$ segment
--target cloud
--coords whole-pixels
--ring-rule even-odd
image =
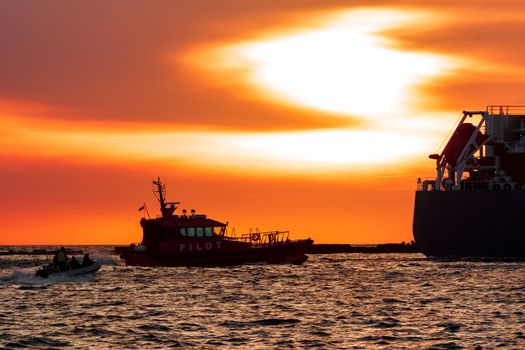
[[[329,113],[321,113],[303,108],[292,108],[249,97],[253,92],[246,90],[244,99],[230,92],[237,86],[217,88],[217,82],[208,80],[174,59],[195,45],[232,42],[319,25],[317,20],[327,13],[362,8],[383,8],[431,11],[434,15],[424,24],[390,29],[384,34],[401,48],[409,51],[456,55],[475,65],[492,64],[492,73],[487,70],[481,74],[464,69],[443,80],[437,80],[428,91],[433,98],[432,108],[444,109],[457,108],[456,103],[472,104],[482,103],[468,93],[460,94],[467,82],[486,91],[484,99],[492,92],[497,92],[504,82],[511,82],[513,89],[523,81],[507,73],[498,85],[498,67],[504,65],[516,72],[521,69],[523,46],[521,39],[525,27],[519,15],[525,5],[519,1],[444,1],[423,4],[419,1],[371,1],[366,3],[350,4],[346,1],[231,1],[156,1],[154,5],[141,1],[94,1],[86,2],[52,1],[45,4],[34,1],[5,1],[0,4],[0,50],[2,57],[0,64],[0,98],[59,106],[61,111],[42,117],[54,119],[114,121],[118,122],[143,121],[154,123],[170,122],[206,125],[210,127],[267,130],[313,128],[342,126],[347,122]],[[457,100],[449,101],[447,86],[452,86]]]
[[[139,1],[95,1],[80,3],[53,1],[49,3],[11,1],[0,4],[0,50],[2,57],[0,64],[0,98],[54,105],[64,108],[63,113],[48,114],[47,118],[76,120],[88,119],[122,121],[172,122],[209,125],[218,127],[268,129],[332,125],[339,123],[336,119],[303,110],[298,112],[272,105],[235,98],[227,91],[214,89],[204,81],[198,79],[183,66],[173,65],[172,57],[189,45],[201,42],[230,39],[251,31],[270,18],[276,19],[274,12],[292,6],[273,3],[247,3],[243,1],[217,2],[209,1],[187,2],[157,1],[154,5]]]

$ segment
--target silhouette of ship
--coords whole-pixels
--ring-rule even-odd
[[[461,120],[441,153],[428,156],[436,161],[436,178],[427,180],[418,179],[418,188],[416,192],[413,226],[413,236],[418,247],[426,256],[449,257],[502,257],[525,258],[525,173],[525,106],[488,106],[485,111],[464,111]]]
[[[144,231],[141,244],[132,244],[128,247],[116,247],[115,251],[126,261],[126,265],[137,266],[223,266],[250,263],[293,264],[300,265],[308,259],[305,253],[313,244],[313,240],[290,240],[288,231],[252,232],[235,237],[225,235],[228,223],[223,223],[209,218],[203,214],[196,214],[195,209],[189,214],[183,209],[181,215],[174,214],[180,202],[166,202],[166,190],[159,178],[154,182],[154,192],[160,204],[161,215],[156,218],[148,218],[144,217],[139,221]]]

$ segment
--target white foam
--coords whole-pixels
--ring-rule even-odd
[[[89,274],[77,276],[54,276],[52,275],[47,278],[36,276],[36,268],[28,268],[13,267],[0,270],[0,284],[49,284],[56,283],[79,282],[87,282],[95,280],[95,274]]]
[[[0,270],[0,283],[19,283],[26,284],[24,283],[33,284],[39,284],[43,278],[35,276],[36,269],[28,267],[27,268],[15,267]]]

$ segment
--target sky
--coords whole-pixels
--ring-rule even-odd
[[[152,180],[160,176],[166,184],[168,200],[182,201],[182,208],[192,209],[228,224],[238,234],[253,230],[290,230],[292,238],[312,238],[318,243],[378,243],[412,241],[413,204],[417,178],[432,178],[435,166],[427,154],[438,152],[463,110],[484,110],[486,105],[524,105],[525,3],[517,0],[487,1],[391,1],[281,0],[81,1],[7,0],[0,2],[0,209],[2,224],[0,244],[125,244],[141,241],[140,207],[144,202],[153,217],[159,210],[152,192]]]

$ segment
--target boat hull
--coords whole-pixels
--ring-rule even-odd
[[[94,264],[88,266],[76,269],[59,272],[55,272],[51,273],[47,272],[44,268],[37,271],[36,275],[45,278],[51,277],[53,278],[68,277],[73,277],[96,273],[100,268],[101,264],[97,262],[92,263]]]
[[[418,248],[427,256],[444,257],[466,257],[525,258],[525,191],[518,190],[502,191],[416,191],[413,225],[413,235]]]
[[[125,260],[127,266],[146,266],[150,267],[159,266],[200,266],[204,267],[227,266],[255,263],[282,264],[292,264],[299,265],[305,262],[308,257],[304,254],[314,242],[311,240],[302,240],[288,243],[269,245],[251,248],[241,251],[230,252],[226,251],[222,252],[190,255],[180,255],[176,253],[163,253],[165,254],[142,252],[137,252],[130,250],[122,254],[121,258]]]

